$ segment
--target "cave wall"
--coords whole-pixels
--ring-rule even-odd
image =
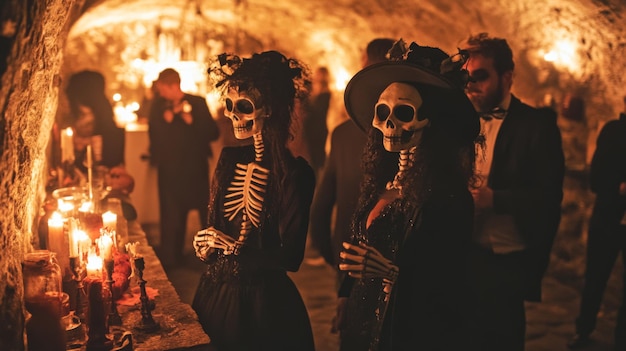
[[[282,0],[195,0],[101,0],[94,2],[72,29],[68,44],[66,68],[68,73],[86,66],[108,69],[108,64],[137,57],[143,45],[155,39],[150,27],[161,20],[164,28],[182,29],[178,38],[183,41],[186,30],[212,33],[211,40],[199,40],[199,45],[215,48],[215,41],[221,42],[225,50],[245,55],[254,50],[276,49],[302,60],[311,66],[326,65],[333,74],[345,70],[349,77],[360,69],[360,55],[367,42],[373,37],[387,36],[439,47],[452,54],[461,41],[469,35],[484,31],[507,39],[513,49],[517,66],[513,92],[532,105],[543,105],[547,93],[558,103],[570,92],[585,96],[593,126],[596,122],[614,118],[619,111],[626,81],[626,31],[623,15],[625,4],[623,0],[548,0],[539,2],[534,0],[485,0],[473,2],[458,0],[419,1],[415,0],[378,1],[374,0],[312,1]],[[562,44],[571,45],[562,54],[569,63],[546,61],[543,55]],[[122,74],[115,72],[108,81],[114,82]],[[145,30],[140,32],[133,28],[141,24]],[[120,45],[123,49],[113,50]]]
[[[83,0],[7,0],[2,5],[3,36],[13,44],[1,59],[7,59],[7,67],[2,77],[0,92],[0,207],[2,211],[0,217],[0,306],[0,350],[24,350],[23,332],[24,328],[23,297],[21,262],[25,253],[32,250],[33,228],[40,207],[45,164],[45,153],[56,108],[63,50],[69,27],[68,21],[81,5]]]

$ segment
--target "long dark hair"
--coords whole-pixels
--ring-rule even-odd
[[[430,199],[433,194],[445,192],[451,194],[475,186],[477,180],[474,173],[475,149],[475,142],[465,138],[459,138],[448,124],[453,114],[464,114],[467,108],[458,104],[449,104],[450,94],[458,93],[412,84],[419,90],[424,101],[417,114],[425,116],[432,122],[423,131],[422,137],[416,149],[414,161],[405,172],[405,177],[401,180],[403,201],[415,207],[419,207]],[[371,128],[362,162],[364,176],[361,186],[361,195],[354,219],[360,218],[371,209],[372,204],[385,189],[386,184],[393,179],[398,170],[399,153],[384,150],[382,132],[375,128]]]
[[[95,118],[95,123],[94,134],[98,135],[117,127],[115,123],[113,109],[105,93],[105,77],[100,73],[95,71],[85,70],[73,74],[69,79],[66,91],[70,109],[70,120],[66,122],[73,126],[80,116],[80,106],[88,106],[92,111]]]
[[[263,105],[270,109],[271,114],[264,122],[262,133],[266,152],[265,156],[270,158],[271,171],[280,181],[284,179],[287,162],[292,156],[287,146],[287,142],[292,138],[291,127],[296,99],[304,99],[310,91],[311,82],[309,69],[303,64],[295,59],[291,59],[276,51],[268,51],[260,53],[253,54],[251,58],[242,59],[234,55],[223,54],[218,57],[219,63],[216,67],[209,68],[209,74],[217,78],[216,87],[223,93],[234,87],[240,91],[258,91]]]

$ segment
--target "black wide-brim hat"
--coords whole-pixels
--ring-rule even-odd
[[[474,142],[480,131],[480,124],[479,117],[472,104],[465,94],[462,86],[454,80],[416,63],[405,61],[385,61],[367,67],[355,74],[346,87],[344,95],[345,107],[350,117],[362,130],[367,132],[371,127],[375,111],[375,107],[380,95],[391,83],[398,82],[411,84],[417,88],[426,100],[424,93],[428,92],[427,96],[437,96],[437,116],[425,116],[431,120],[431,127],[440,128],[461,143]],[[432,63],[429,57],[424,61],[438,68],[441,60]],[[441,50],[434,48],[420,47],[420,49],[432,49],[441,52]]]

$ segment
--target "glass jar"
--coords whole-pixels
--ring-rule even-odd
[[[28,346],[29,351],[46,350],[65,350],[65,329],[62,324],[62,318],[64,314],[61,270],[56,261],[54,253],[47,250],[37,250],[26,254],[23,263],[23,278],[25,306],[30,315],[26,325]]]
[[[82,207],[85,202],[89,201],[89,193],[87,187],[66,187],[57,189],[52,192],[52,197],[57,201],[58,205],[58,210],[64,214],[69,216],[73,216],[78,214],[78,210]]]
[[[62,302],[62,278],[60,268],[56,261],[55,254],[48,250],[36,250],[26,254],[23,263],[24,298],[27,303],[27,308],[32,315],[34,313],[28,308],[30,304],[39,304],[49,300]]]
[[[112,213],[116,214],[116,243],[118,252],[125,253],[125,246],[129,241],[128,227],[128,223],[124,215],[121,199],[111,197],[107,199],[107,210],[112,212]]]

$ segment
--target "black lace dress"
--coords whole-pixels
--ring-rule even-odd
[[[435,195],[418,211],[401,199],[397,199],[386,206],[366,229],[366,216],[376,204],[371,204],[370,210],[359,220],[353,242],[363,242],[374,247],[399,267],[399,274],[389,297],[383,290],[382,279],[355,279],[348,277],[344,280],[339,293],[340,297],[348,297],[346,316],[348,325],[341,335],[341,351],[385,350],[454,351],[463,350],[465,319],[468,307],[463,270],[466,249],[471,237],[473,210],[473,201],[468,191]]]
[[[265,195],[259,228],[253,227],[238,255],[224,255],[221,250],[214,251],[207,260],[207,270],[202,276],[192,304],[205,331],[218,351],[239,350],[315,350],[309,318],[300,294],[286,271],[297,271],[302,261],[305,247],[309,209],[314,189],[314,176],[311,168],[302,158],[289,160],[286,180],[278,188],[272,181],[271,174]],[[216,171],[209,211],[209,225],[236,238],[239,234],[242,217],[240,213],[231,221],[224,217],[224,199],[235,172],[236,163],[245,164],[254,161],[254,150],[252,146],[223,148]]]

